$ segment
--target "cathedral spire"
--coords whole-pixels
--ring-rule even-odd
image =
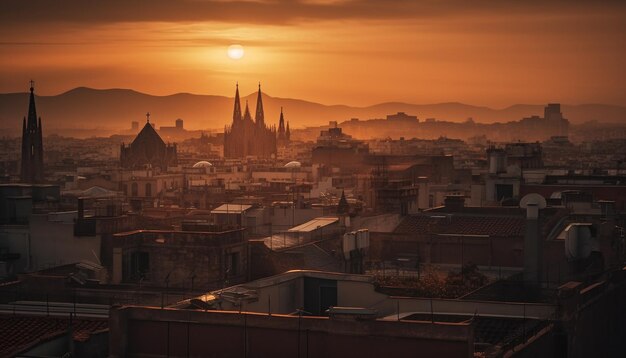
[[[238,83],[237,81],[236,88],[235,101],[234,105],[233,118],[233,123],[242,120],[242,113],[241,109],[239,92],[238,87]]]
[[[280,140],[284,140],[285,138],[285,125],[284,121],[283,108],[281,107],[280,117],[279,121],[278,134],[278,139]]]
[[[258,87],[258,92],[256,108],[255,120],[257,125],[260,126],[264,126],[264,113],[262,99],[261,86],[260,81]]]
[[[285,136],[287,141],[288,140],[289,142],[290,138],[290,133],[289,122],[287,122],[286,127],[286,131]]]
[[[30,80],[30,92],[29,109],[28,114],[27,129],[30,131],[34,131],[37,127],[37,116],[35,103],[34,90],[34,81]]]
[[[249,120],[252,121],[251,115],[249,110],[248,101],[246,100],[245,110],[243,120],[245,121]]]

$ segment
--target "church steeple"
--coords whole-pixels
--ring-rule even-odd
[[[251,115],[249,109],[248,103],[246,99],[246,103],[245,110],[243,120],[245,121],[249,120],[252,121]]]
[[[279,121],[278,134],[278,140],[284,140],[285,138],[285,125],[284,121],[283,108],[281,107],[280,117]]]
[[[286,131],[285,136],[287,141],[291,140],[290,139],[290,131],[289,122],[287,122],[286,127]]]
[[[35,103],[34,90],[34,81],[30,80],[30,92],[29,107],[28,116],[27,129],[30,131],[34,131],[37,127],[37,116]]]
[[[345,191],[342,190],[341,198],[340,199],[338,203],[337,209],[337,213],[340,214],[344,214],[344,215],[349,213],[350,208],[345,195]]]
[[[242,120],[242,113],[241,109],[239,92],[238,87],[238,82],[236,85],[236,90],[234,107],[233,116],[233,123],[237,122]]]
[[[28,114],[28,118],[24,117],[23,122],[21,161],[21,181],[28,183],[39,183],[43,181],[43,147],[41,119],[37,117],[35,102],[34,87],[34,82],[30,81],[30,94]]]
[[[257,126],[263,126],[265,125],[264,120],[264,113],[262,99],[261,86],[259,82],[257,101],[255,119]]]

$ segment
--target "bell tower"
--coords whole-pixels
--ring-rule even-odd
[[[37,117],[34,92],[34,81],[30,81],[30,95],[28,115],[28,119],[24,116],[23,123],[21,161],[21,182],[28,183],[42,183],[44,178],[43,165],[43,150],[42,131],[41,118]]]

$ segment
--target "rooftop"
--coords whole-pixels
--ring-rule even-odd
[[[519,237],[524,235],[525,223],[525,218],[521,217],[503,217],[481,216],[463,216],[451,215],[447,216],[443,215],[438,216],[434,215],[417,215],[406,217],[396,228],[394,233],[408,234],[419,233],[428,234],[451,235],[484,235],[496,237]]]
[[[55,338],[67,333],[71,327],[73,340],[83,342],[88,340],[92,334],[98,333],[108,329],[108,320],[104,319],[75,319],[71,321],[65,318],[51,317],[29,317],[9,315],[0,315],[0,356],[5,357],[13,356],[29,349],[39,344]]]
[[[330,225],[339,221],[338,217],[321,217],[309,221],[300,225],[294,227],[288,230],[290,232],[310,232]]]
[[[211,211],[211,214],[240,214],[252,208],[252,205],[238,204],[224,204],[216,208]]]

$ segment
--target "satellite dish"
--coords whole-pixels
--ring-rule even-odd
[[[528,204],[532,204],[537,205],[538,209],[543,209],[547,207],[547,203],[544,197],[539,194],[535,193],[531,193],[526,195],[520,200],[519,206],[522,208],[528,208]]]

